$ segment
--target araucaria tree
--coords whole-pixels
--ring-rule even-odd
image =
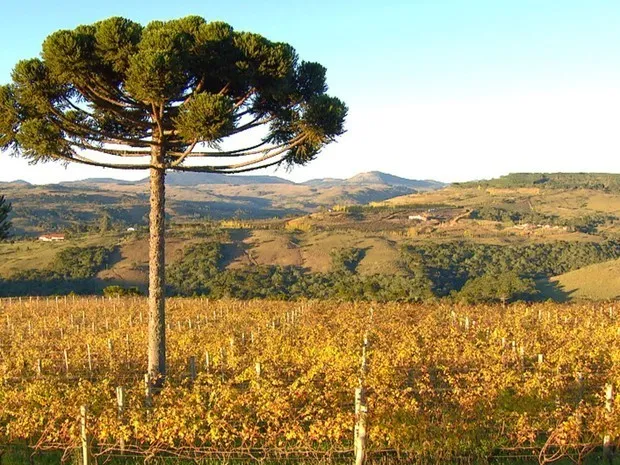
[[[10,229],[12,225],[8,218],[8,216],[12,208],[11,204],[6,199],[4,195],[0,195],[0,240],[8,238],[10,234]]]
[[[258,34],[234,31],[232,27],[222,22],[207,22],[201,17],[191,16],[177,20],[152,22],[144,26],[120,17],[53,33],[43,43],[41,58],[20,61],[14,68],[11,83],[0,87],[0,148],[24,157],[33,162],[55,160],[110,168],[150,170],[150,241],[148,370],[152,377],[162,382],[165,372],[164,228],[165,174],[167,170],[219,173],[238,173],[280,164],[293,165],[308,163],[326,145],[342,134],[347,108],[343,102],[326,94],[325,68],[317,63],[300,61],[294,49],[288,44],[270,41]]]

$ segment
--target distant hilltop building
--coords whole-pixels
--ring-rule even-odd
[[[137,230],[133,227],[129,227],[125,230],[128,232],[134,232]]]
[[[47,234],[39,236],[38,240],[47,242],[56,241],[61,241],[65,240],[65,235],[63,234],[53,233],[51,234]]]

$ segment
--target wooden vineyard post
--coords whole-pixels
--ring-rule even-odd
[[[125,396],[124,389],[121,385],[116,388],[118,415],[119,420],[122,422],[124,417],[125,403]],[[121,431],[119,444],[120,450],[121,455],[123,455],[125,450],[125,441]]]
[[[91,465],[88,443],[89,438],[87,428],[87,407],[83,405],[80,408],[81,439],[82,453],[82,465]]]
[[[111,368],[113,365],[114,358],[113,349],[113,344],[112,340],[108,338],[107,340],[107,344],[109,353],[109,367]]]
[[[603,443],[603,455],[610,465],[613,461],[613,450],[611,442],[611,436],[608,431],[604,436]],[[607,417],[610,417],[612,412],[613,406],[613,386],[611,383],[607,383],[605,390],[605,409]]]
[[[356,421],[354,434],[355,436],[354,441],[355,463],[357,465],[362,465],[365,463],[366,455],[366,451],[367,429],[366,431],[367,409],[365,391],[364,386],[358,386],[355,390],[355,411]]]
[[[89,371],[92,375],[93,368],[92,363],[92,358],[91,353],[90,344],[87,344],[87,358]]]
[[[367,428],[367,412],[368,414],[365,381],[368,367],[367,355],[368,343],[368,336],[366,332],[363,342],[360,374],[358,386],[355,391],[355,417],[356,421],[354,431],[354,443],[355,465],[364,465],[366,458]]]
[[[145,403],[147,408],[150,408],[152,405],[152,385],[151,378],[149,373],[144,374],[145,392]]]
[[[64,349],[63,353],[64,359],[65,372],[68,376],[69,372],[69,368],[68,353],[67,349]]]

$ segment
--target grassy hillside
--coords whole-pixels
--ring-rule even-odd
[[[365,252],[357,270],[361,274],[399,274],[399,248],[404,239],[397,240],[381,234],[365,234],[359,231],[343,234],[336,232],[293,232],[282,229],[266,230],[239,229],[230,231],[222,241],[223,263],[225,268],[235,269],[249,266],[272,265],[299,267],[314,272],[329,272],[332,267],[331,250],[358,246]],[[14,273],[34,269],[44,269],[50,266],[59,251],[75,246],[84,247],[93,245],[118,246],[112,266],[98,274],[99,279],[114,281],[110,284],[120,284],[145,286],[148,279],[148,240],[146,236],[115,234],[80,236],[61,242],[24,241],[0,243],[0,277],[8,277]],[[166,262],[171,265],[178,259],[186,248],[205,239],[186,231],[182,234],[168,234],[166,249]]]
[[[410,206],[432,204],[442,204],[462,207],[475,208],[483,206],[494,206],[520,212],[535,211],[552,214],[562,217],[572,217],[595,213],[620,214],[620,194],[604,192],[591,189],[547,190],[537,187],[522,187],[504,188],[479,186],[473,187],[461,187],[451,186],[440,190],[424,193],[402,196],[387,200],[382,204],[390,206]]]
[[[620,299],[620,260],[613,260],[606,262],[595,264],[551,278],[550,282],[563,294],[568,298],[572,300],[584,299],[591,300]]]
[[[340,234],[332,232],[319,232],[301,235],[301,250],[304,266],[315,272],[325,272],[331,270],[332,264],[330,253],[333,250],[356,247],[362,249],[362,258],[356,270],[361,274],[398,274],[400,270],[398,263],[400,258],[397,245],[401,241],[390,240],[386,235],[365,233],[358,231],[350,231],[345,234]]]
[[[444,205],[472,212],[470,218],[490,219],[489,213],[494,213],[505,227],[512,228],[517,234],[525,230],[514,227],[520,224],[567,227],[571,230],[584,230],[586,224],[593,223],[596,233],[619,236],[620,232],[620,192],[607,192],[602,190],[578,188],[572,189],[545,189],[538,187],[518,187],[504,188],[479,185],[472,187],[466,186],[453,186],[432,192],[409,195],[393,198],[379,204],[390,207],[400,208],[430,205]],[[548,228],[529,228],[528,234],[548,234],[554,230]]]
[[[126,243],[125,239],[120,234],[107,234],[103,235],[82,236],[60,242],[45,242],[29,240],[28,241],[6,242],[0,242],[0,277],[6,277],[16,272],[33,269],[41,269],[48,268],[52,263],[58,252],[73,247],[104,246],[109,247]]]

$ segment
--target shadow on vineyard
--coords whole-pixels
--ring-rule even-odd
[[[142,456],[134,456],[107,455],[98,458],[96,464],[119,465],[249,465],[259,463],[263,465],[347,465],[351,463],[351,457],[346,457],[326,459],[242,459],[182,459],[171,457],[151,457],[147,459]],[[377,457],[369,457],[365,464],[370,465],[418,465],[443,464],[448,463],[452,465],[536,465],[540,463],[537,458],[510,457],[506,456],[491,457],[487,459],[453,458],[448,461],[441,459],[409,459],[405,457],[395,457],[389,454],[384,454]],[[83,462],[81,453],[65,453],[61,451],[33,452],[30,448],[12,446],[0,451],[0,464],[5,465],[55,465],[62,463],[69,465],[81,465]],[[620,458],[608,463],[603,459],[601,451],[597,451],[593,456],[585,458],[579,465],[598,465],[604,463],[608,465],[615,465],[620,464]],[[566,465],[575,464],[575,460],[567,459],[560,459],[552,463],[559,465]]]
[[[563,303],[569,301],[574,291],[567,291],[561,284],[556,281],[552,281],[547,278],[542,278],[536,281],[536,287],[540,295],[557,302]]]

